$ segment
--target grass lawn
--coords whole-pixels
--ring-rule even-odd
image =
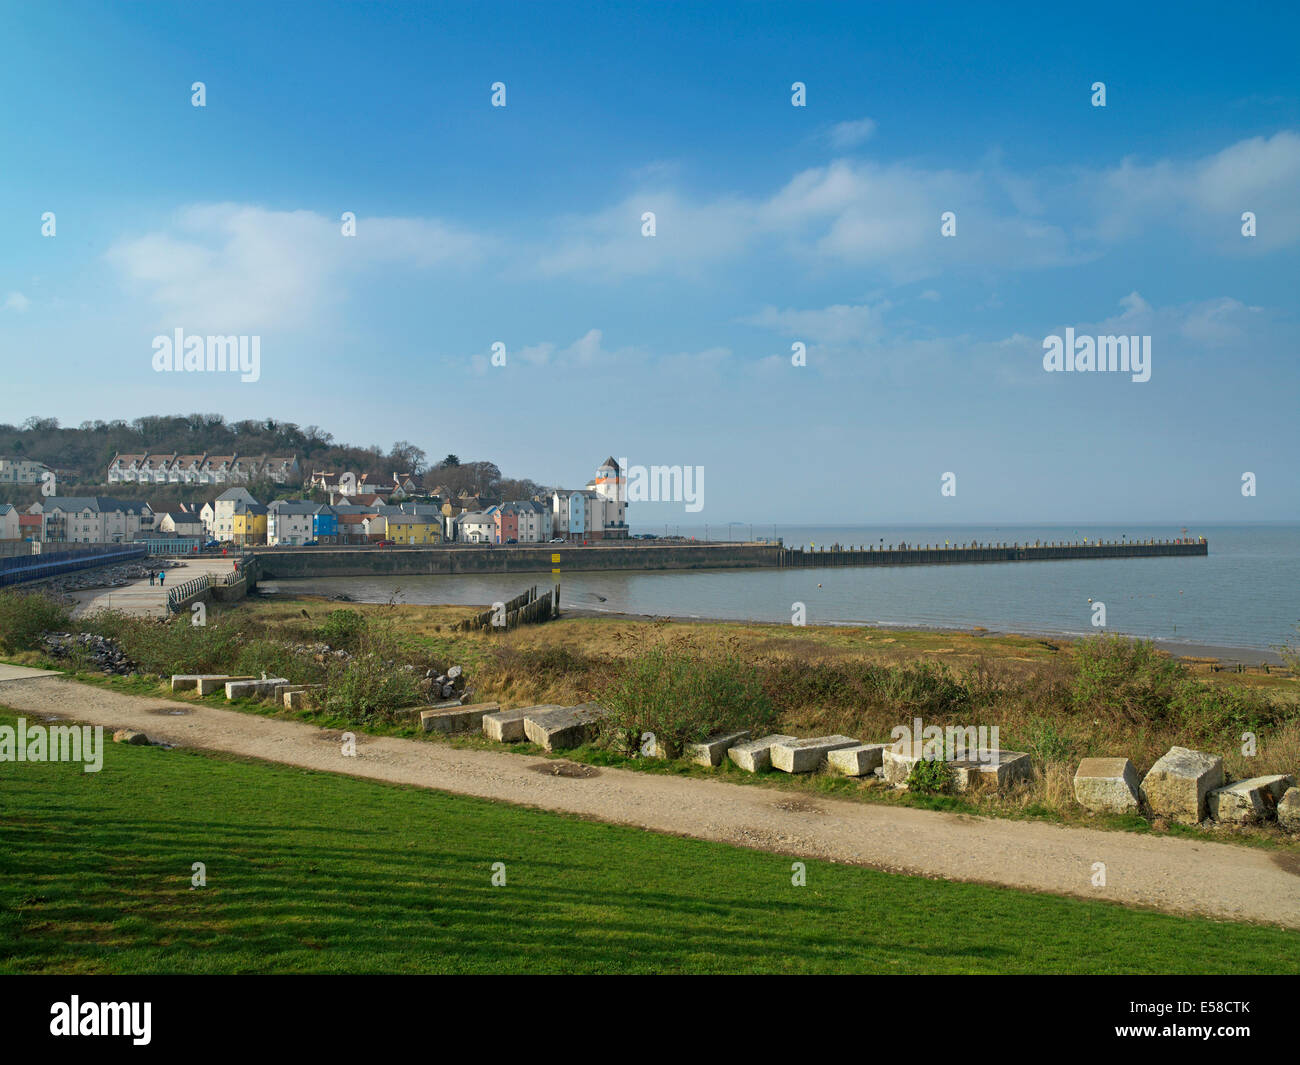
[[[1169,916],[977,885],[933,881],[807,861],[807,887],[793,887],[789,858],[425,791],[195,753],[109,744],[102,772],[88,775],[75,764],[0,763],[0,972],[304,972],[1300,972],[1300,932]],[[193,862],[206,863],[207,887],[190,889]],[[505,862],[506,886],[491,885],[494,862]]]

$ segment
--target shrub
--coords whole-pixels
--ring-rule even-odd
[[[171,617],[165,620],[139,617],[116,611],[98,611],[82,620],[81,629],[115,639],[130,659],[138,663],[143,671],[165,675],[173,673],[240,673],[238,665],[243,643],[242,634],[231,621],[215,620],[204,626],[192,625],[188,614]]]
[[[1036,718],[1030,721],[1029,752],[1042,764],[1061,763],[1071,761],[1075,753],[1076,743],[1060,729],[1055,721],[1042,718]]]
[[[0,648],[9,652],[38,649],[40,634],[51,630],[66,631],[69,621],[69,611],[54,599],[42,593],[6,591],[0,593]]]
[[[688,744],[703,741],[714,733],[763,729],[773,722],[777,711],[764,691],[756,667],[740,658],[733,641],[710,655],[686,638],[672,641],[661,640],[618,663],[617,674],[598,683],[593,696],[608,712],[601,724],[602,737],[610,746],[627,753],[636,753],[646,732],[653,734],[661,754],[678,758]]]
[[[953,783],[953,771],[949,763],[941,759],[922,759],[914,764],[907,779],[908,791],[929,794],[942,794],[950,791]]]
[[[367,628],[367,618],[359,612],[345,609],[331,611],[315,632],[319,639],[333,646],[351,649],[357,645]]]
[[[403,659],[410,655],[392,621],[381,620],[368,624],[360,637],[358,649],[350,660],[334,660],[330,663],[327,684],[326,710],[360,723],[376,720],[392,720],[398,708],[418,702],[417,678],[412,670],[403,669]]]
[[[1075,656],[1076,674],[1071,694],[1074,708],[1078,712],[1116,714],[1130,721],[1162,721],[1167,715],[1175,697],[1188,678],[1186,666],[1158,651],[1151,642],[1115,636],[1100,636],[1079,641]]]

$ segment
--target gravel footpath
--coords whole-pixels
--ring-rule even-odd
[[[157,741],[383,781],[420,786],[799,857],[867,866],[878,869],[1134,904],[1173,912],[1300,927],[1300,859],[1295,855],[1215,842],[1104,831],[852,802],[730,783],[602,768],[573,776],[557,775],[556,763],[516,753],[457,749],[445,744],[357,734],[357,756],[342,756],[339,732],[198,704],[120,694],[45,673],[0,665],[0,704],[37,720],[53,715],[77,722],[141,730]],[[1095,862],[1106,863],[1106,886],[1091,885]]]

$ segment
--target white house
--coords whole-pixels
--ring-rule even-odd
[[[0,458],[0,483],[11,484],[35,484],[40,483],[44,473],[48,471],[49,467],[42,463],[33,460]]]
[[[610,457],[598,468],[596,476],[584,490],[556,490],[551,497],[551,520],[554,535],[573,541],[585,541],[605,539],[624,539],[628,536],[625,476],[616,460]]]
[[[206,532],[206,526],[200,512],[186,508],[182,503],[178,509],[164,512],[156,516],[155,526],[162,531],[172,533],[185,537],[202,537]]]
[[[267,507],[268,524],[267,529],[267,544],[272,545],[301,546],[314,539],[314,517],[322,508],[320,504],[298,500],[281,500],[273,500]]]
[[[29,507],[28,513],[42,516],[41,539],[47,543],[129,543],[140,533],[147,533],[154,529],[154,513],[146,502],[119,500],[107,497],[56,497],[41,500]]]
[[[255,456],[196,454],[189,455],[141,453],[115,455],[108,465],[107,483],[188,484],[204,485],[231,484],[246,484],[260,479],[277,483],[295,483],[302,477],[296,456]]]
[[[214,538],[223,541],[231,540],[233,536],[233,520],[237,504],[258,505],[258,501],[244,488],[231,488],[219,495],[212,506],[211,517],[204,519],[210,535]]]
[[[0,503],[0,541],[17,540],[22,539],[20,531],[19,510],[11,504]]]
[[[466,543],[491,543],[495,537],[496,523],[492,512],[465,512],[453,519],[456,531],[455,540]]]

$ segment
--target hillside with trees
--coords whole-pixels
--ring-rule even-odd
[[[107,466],[116,454],[161,453],[195,454],[296,455],[305,481],[313,471],[365,473],[371,480],[389,482],[394,473],[415,476],[429,490],[444,486],[457,495],[464,493],[497,499],[527,499],[544,488],[532,480],[505,478],[493,461],[464,461],[452,453],[431,467],[425,450],[406,440],[396,441],[391,448],[357,446],[336,441],[332,434],[314,425],[305,427],[272,419],[228,422],[221,414],[149,416],[129,421],[85,421],[75,428],[61,426],[56,418],[31,417],[20,426],[0,424],[0,457],[36,460],[60,472],[60,494],[110,494],[127,498],[145,498],[165,504],[199,497],[205,500],[218,494],[216,489],[117,484],[106,487]],[[301,495],[301,485],[267,485],[247,485],[257,498]],[[31,502],[39,492],[32,486],[9,487],[0,502]]]

